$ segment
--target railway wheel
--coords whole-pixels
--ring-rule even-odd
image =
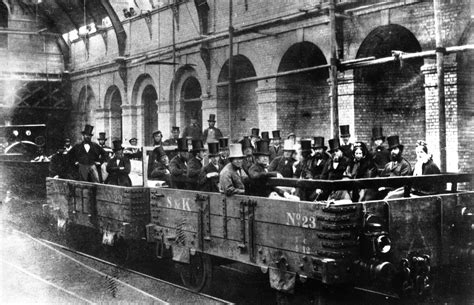
[[[212,278],[212,264],[211,259],[209,255],[198,252],[194,253],[196,254],[190,256],[190,264],[179,264],[179,269],[180,275],[183,285],[192,290],[198,292],[206,289],[210,287],[211,282]]]

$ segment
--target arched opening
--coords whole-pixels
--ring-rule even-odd
[[[258,85],[257,81],[239,83],[235,85],[233,102],[230,108],[230,117],[231,135],[228,126],[220,125],[219,127],[224,134],[230,134],[230,138],[239,138],[245,135],[248,135],[252,127],[258,127],[258,110],[256,89]],[[237,55],[233,57],[233,63],[235,80],[256,76],[256,72],[252,64],[248,58],[242,55]],[[217,96],[219,107],[222,111],[218,112],[217,117],[229,118],[228,95],[228,86],[219,86],[217,89]],[[227,60],[222,68],[218,78],[218,82],[223,82],[228,81],[229,71],[228,61]]]
[[[423,59],[406,60],[400,63],[395,62],[358,69],[354,71],[354,92],[355,132],[360,139],[371,139],[371,128],[377,125],[382,126],[386,135],[398,134],[401,142],[405,145],[405,153],[409,159],[414,160],[415,156],[414,149],[416,140],[425,138],[425,99],[424,78],[420,69],[423,64]],[[399,25],[392,24],[375,28],[362,43],[358,51],[357,58],[373,56],[377,58],[392,56],[392,49],[407,52],[416,52],[421,51],[421,47],[415,36],[407,29]]]
[[[472,172],[474,169],[474,164],[472,161],[474,157],[474,151],[471,144],[474,143],[474,135],[472,131],[474,130],[474,117],[473,113],[474,97],[473,74],[474,76],[474,51],[470,50],[463,52],[459,52],[456,57],[457,65],[457,119],[458,137],[458,165],[450,165],[450,150],[454,148],[449,146],[450,139],[447,139],[448,149],[448,160],[447,162],[448,170],[457,168],[462,172]],[[465,45],[474,44],[474,25],[471,24],[466,30],[459,45]],[[449,117],[452,113],[454,107],[448,107],[446,115],[449,123]]]
[[[82,88],[80,92],[78,101],[75,105],[73,117],[77,118],[72,123],[74,128],[70,129],[74,131],[72,137],[78,138],[86,123],[95,126],[95,122],[94,109],[96,101],[94,93],[91,87],[87,85]]]
[[[111,86],[107,91],[105,99],[106,99],[106,108],[110,109],[109,130],[110,138],[113,139],[117,138],[119,139],[123,139],[122,128],[123,128],[122,123],[122,100],[121,95],[119,89],[115,86]]]
[[[9,11],[7,6],[2,2],[0,0],[0,27],[7,28],[8,28]]]
[[[183,83],[181,91],[181,101],[184,112],[184,117],[185,125],[189,125],[191,117],[196,119],[200,125],[202,121],[202,103],[201,96],[202,92],[200,83],[196,78],[191,76],[186,79]]]
[[[321,136],[329,138],[330,111],[328,93],[329,95],[329,86],[327,80],[329,76],[328,69],[321,69],[308,72],[279,77],[276,79],[277,97],[278,128],[285,134],[291,132],[295,132],[300,137]],[[287,71],[323,65],[327,63],[325,56],[317,46],[309,42],[301,42],[290,47],[286,52],[281,60],[278,70],[279,73]]]
[[[158,99],[157,93],[153,85],[147,85],[144,89],[141,97],[142,103],[144,106],[144,126],[145,130],[144,137],[146,145],[153,145],[153,140],[151,137],[152,132],[157,129],[158,125],[158,117],[157,113],[158,109],[157,104],[157,97]]]

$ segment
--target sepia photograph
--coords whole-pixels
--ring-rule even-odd
[[[292,304],[331,305],[474,304],[474,0],[69,0],[0,0],[0,304]]]

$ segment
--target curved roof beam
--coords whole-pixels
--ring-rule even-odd
[[[108,0],[100,0],[100,3],[102,6],[106,11],[110,19],[115,31],[118,45],[119,56],[123,56],[125,55],[126,43],[127,36],[124,28],[115,11]]]

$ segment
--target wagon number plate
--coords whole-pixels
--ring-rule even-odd
[[[288,212],[287,213],[287,220],[286,225],[292,226],[296,226],[306,228],[312,228],[312,229],[316,228],[316,217],[314,216],[301,215],[300,213]]]

